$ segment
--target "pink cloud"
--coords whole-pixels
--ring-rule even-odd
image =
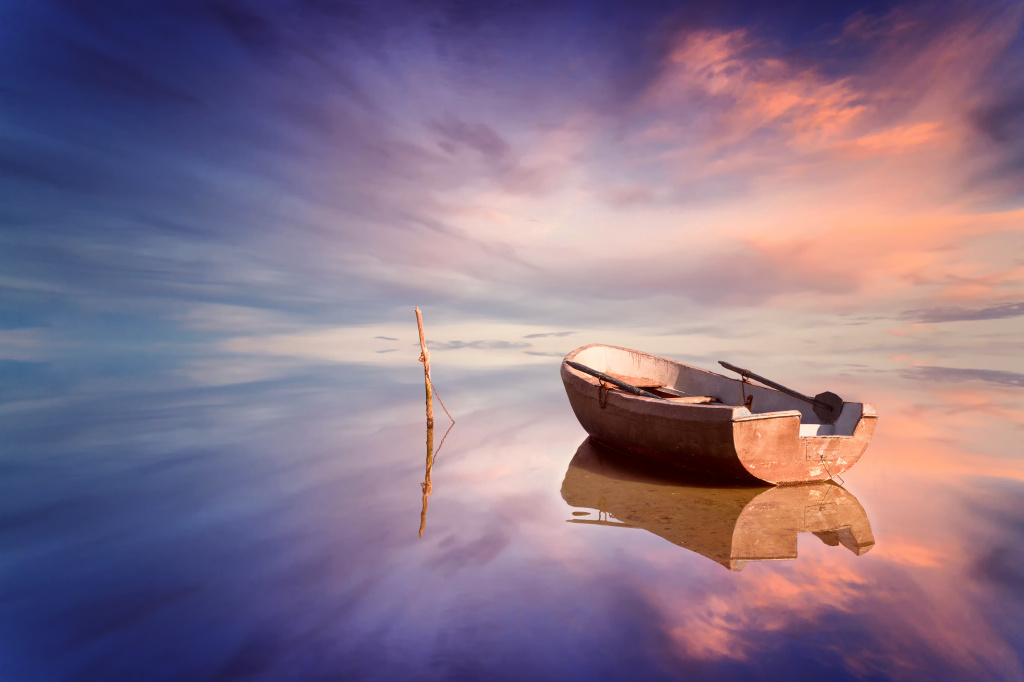
[[[927,145],[935,146],[949,138],[941,123],[933,121],[900,125],[877,132],[871,133],[840,143],[836,148],[853,157],[861,157],[909,153]]]
[[[701,31],[682,34],[665,61],[661,77],[652,85],[646,96],[646,104],[669,116],[672,110],[702,100],[708,101],[715,113],[710,146],[732,145],[744,141],[760,129],[772,128],[785,136],[785,143],[800,147],[813,147],[843,134],[866,109],[860,93],[845,79],[831,80],[810,70],[796,68],[779,58],[750,56],[756,46],[745,29],[727,33]]]

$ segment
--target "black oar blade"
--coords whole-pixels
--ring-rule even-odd
[[[830,392],[823,392],[814,397],[815,401],[833,408],[830,410],[818,404],[813,404],[813,411],[823,424],[835,424],[839,417],[844,403],[842,399],[834,393]]]

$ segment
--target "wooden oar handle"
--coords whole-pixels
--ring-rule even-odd
[[[624,390],[640,396],[663,400],[664,398],[639,388],[620,380],[576,362],[566,360],[566,364],[579,371],[585,373],[612,384]]]
[[[745,378],[751,378],[763,384],[806,402],[819,407],[831,413],[835,411],[832,406],[765,378],[746,369],[741,368],[724,361],[718,363],[727,369],[738,373]]]

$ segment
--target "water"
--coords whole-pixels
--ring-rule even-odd
[[[267,382],[205,387],[154,376],[151,385],[97,380],[3,404],[0,511],[2,678],[14,680],[117,679],[683,679],[694,675],[719,679],[1020,679],[1024,635],[1024,468],[1015,454],[1022,433],[1020,389],[977,382],[939,383],[874,372],[842,380],[844,394],[873,402],[881,416],[874,442],[840,487],[824,485],[775,506],[803,523],[794,543],[754,514],[737,525],[762,554],[736,563],[706,529],[728,532],[733,519],[707,508],[709,494],[669,479],[642,484],[622,461],[591,449],[568,406],[557,373],[558,359],[503,369],[448,370],[435,354],[435,382],[456,422],[436,456],[424,515],[425,442],[422,375],[414,355],[389,367],[345,365]],[[828,533],[840,513],[853,520],[857,538]],[[770,489],[738,493],[757,502]],[[448,422],[438,408],[438,444]]]

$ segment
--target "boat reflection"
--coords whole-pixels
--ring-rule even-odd
[[[838,484],[829,481],[770,487],[715,487],[723,484],[682,477],[678,473],[629,458],[589,438],[582,443],[569,465],[561,490],[562,498],[572,507],[597,510],[597,519],[588,519],[592,512],[574,511],[571,523],[594,524],[643,529],[738,572],[750,561],[793,560],[797,558],[797,533],[810,532],[830,546],[842,545],[859,556],[875,545],[867,515],[855,497]]]

